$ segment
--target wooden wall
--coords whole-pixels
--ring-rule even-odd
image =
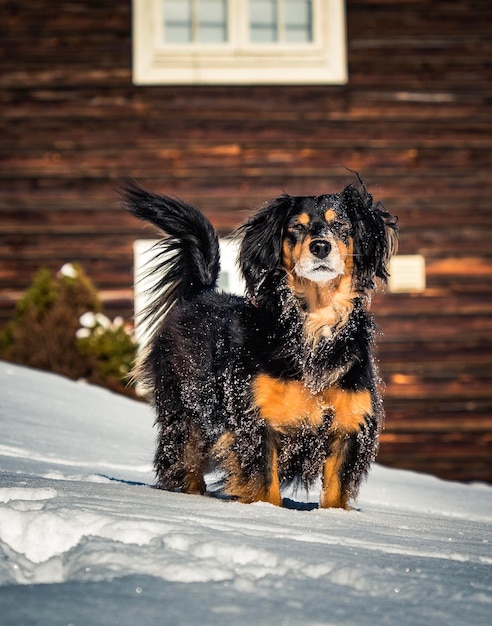
[[[381,365],[386,382],[387,427],[383,436],[379,460],[390,465],[413,468],[449,478],[492,481],[492,295],[492,139],[491,2],[485,1],[403,0],[347,0],[349,83],[345,86],[310,87],[134,87],[131,81],[130,0],[36,1],[0,0],[2,30],[0,62],[0,325],[8,319],[15,302],[41,264],[56,270],[66,261],[79,261],[97,284],[111,314],[132,315],[132,241],[138,237],[153,235],[120,210],[114,190],[122,177],[132,176],[151,189],[181,196],[202,208],[221,232],[226,234],[250,210],[284,190],[295,195],[338,191],[350,178],[343,166],[358,170],[372,191],[401,222],[401,253],[425,255],[427,266],[427,288],[424,294],[386,294],[373,302],[384,336],[380,342]]]

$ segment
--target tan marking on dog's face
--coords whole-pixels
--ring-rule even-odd
[[[297,218],[297,220],[300,224],[304,226],[308,226],[310,222],[310,216],[306,213],[301,213]]]
[[[282,260],[283,266],[287,272],[293,271],[295,265],[296,259],[300,254],[301,243],[297,242],[292,245],[287,239],[284,239],[282,248],[283,252],[283,256]]]
[[[331,208],[324,212],[324,218],[327,223],[333,222],[337,219],[337,215],[334,209],[332,208]]]

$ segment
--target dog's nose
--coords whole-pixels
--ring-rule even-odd
[[[331,244],[324,240],[314,240],[310,243],[309,248],[310,252],[316,257],[320,259],[327,257],[331,250]]]

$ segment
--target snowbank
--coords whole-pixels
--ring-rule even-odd
[[[375,466],[354,511],[321,510],[316,507],[317,493],[286,493],[283,510],[266,504],[244,505],[215,498],[168,493],[151,488],[153,477],[150,464],[154,449],[153,413],[149,407],[106,391],[51,375],[0,362],[0,618],[2,625],[193,625],[368,625],[380,624],[461,626],[489,624],[492,611],[492,489],[487,486],[444,482],[432,477]]]

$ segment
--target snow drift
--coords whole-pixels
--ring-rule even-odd
[[[320,510],[315,503],[319,493],[285,492],[283,509],[262,503],[245,505],[217,498],[183,495],[155,490],[150,462],[154,452],[153,411],[147,406],[95,387],[6,363],[0,363],[0,612],[2,625],[189,625],[372,625],[376,624],[464,626],[489,624],[492,611],[492,487],[444,482],[432,477],[374,466],[354,511]],[[208,485],[213,493],[213,474]]]

